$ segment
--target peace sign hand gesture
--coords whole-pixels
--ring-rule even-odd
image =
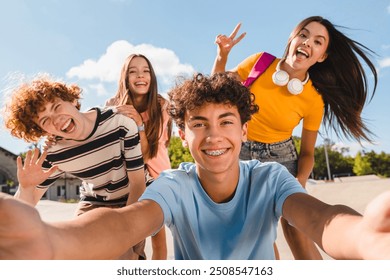
[[[241,26],[241,23],[238,23],[231,34],[229,36],[218,34],[214,42],[218,45],[218,55],[224,57],[228,56],[228,55],[232,48],[244,38],[246,34],[246,32],[242,33],[241,35],[236,38],[235,38]]]

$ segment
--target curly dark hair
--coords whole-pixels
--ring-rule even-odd
[[[228,104],[237,107],[240,117],[242,125],[243,124],[250,120],[252,114],[256,113],[259,109],[257,105],[254,102],[255,96],[250,92],[248,88],[244,86],[230,73],[216,73],[212,76],[208,76],[198,73],[191,79],[184,80],[182,83],[175,84],[177,85],[167,93],[171,102],[169,113],[172,118],[180,129],[184,129],[185,115],[186,111],[190,111],[202,107],[205,103]]]
[[[61,82],[53,81],[49,78],[44,76],[43,77],[39,76],[29,83],[23,83],[13,91],[9,101],[5,106],[4,111],[4,119],[5,127],[10,130],[11,135],[29,142],[36,142],[41,137],[47,134],[35,121],[39,112],[44,111],[47,103],[52,102],[57,98],[61,99],[65,101],[73,102],[77,100],[76,108],[80,110],[80,105],[79,101],[82,89],[75,85],[67,85]]]

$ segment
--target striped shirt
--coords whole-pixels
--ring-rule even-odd
[[[129,183],[127,171],[133,171],[145,168],[141,150],[140,140],[137,127],[133,119],[116,113],[109,109],[91,108],[97,111],[97,117],[95,126],[92,132],[86,139],[79,141],[75,140],[63,139],[58,140],[56,144],[49,148],[47,157],[43,165],[43,169],[47,169],[54,165],[58,166],[59,170],[37,187],[40,188],[48,188],[65,172],[72,174],[83,181],[80,191],[80,197],[82,201],[88,201],[94,204],[102,204],[106,205],[123,204],[127,199],[129,192]]]

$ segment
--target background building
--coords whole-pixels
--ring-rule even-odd
[[[11,152],[5,149],[0,147],[0,192],[8,193],[12,195],[16,192],[18,184],[17,175],[17,166],[16,162],[17,156]],[[46,199],[56,201],[79,200],[79,187],[81,184],[81,180],[66,172],[65,175],[58,179],[49,189],[45,194],[42,199]]]

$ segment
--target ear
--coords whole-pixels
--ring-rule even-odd
[[[247,124],[247,122],[243,124],[242,129],[242,135],[241,139],[242,137],[242,142],[246,142],[247,140],[248,122]]]
[[[317,62],[321,63],[321,62],[325,61],[328,56],[327,52],[326,54],[325,52],[323,55]]]
[[[181,138],[183,147],[187,148],[188,146],[187,140],[185,138],[185,131],[184,131],[180,129],[178,129],[179,137]]]

